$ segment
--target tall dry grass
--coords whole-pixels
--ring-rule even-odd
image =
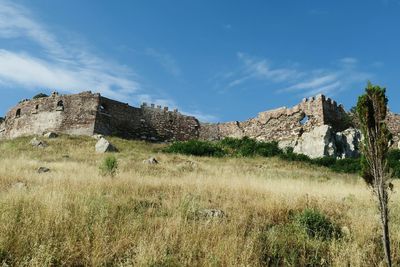
[[[99,166],[105,156],[93,153],[95,141],[90,138],[64,137],[48,141],[50,146],[44,149],[30,148],[29,137],[0,142],[0,261],[6,266],[166,266],[384,266],[376,207],[369,190],[357,176],[333,173],[323,168],[284,162],[274,158],[198,158],[158,153],[160,145],[116,139],[111,140],[121,151],[115,154],[119,164],[118,173],[114,178],[100,175]],[[341,239],[322,240],[309,237],[293,222],[293,217],[307,208],[319,210],[344,230]],[[400,265],[400,229],[399,182],[395,182],[395,191],[392,196],[390,205],[392,212],[391,229],[394,261],[396,265]],[[223,218],[207,218],[197,215],[204,208],[222,209],[227,215]],[[141,161],[155,154],[161,164],[147,165]],[[52,172],[41,174],[35,172],[41,166],[49,167]]]

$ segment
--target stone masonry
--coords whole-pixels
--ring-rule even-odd
[[[358,124],[350,119],[343,106],[328,98],[323,95],[303,99],[302,102],[290,108],[284,107],[268,111],[260,112],[257,117],[241,122],[237,121],[222,123],[200,123],[195,117],[183,115],[176,110],[171,111],[166,107],[143,104],[139,107],[132,107],[127,104],[103,97],[99,93],[83,92],[78,94],[68,95],[60,95],[54,92],[51,96],[30,100],[25,100],[9,110],[5,118],[0,118],[0,138],[12,138],[29,135],[40,135],[46,132],[51,132],[78,135],[92,135],[96,134],[113,135],[129,139],[138,139],[152,141],[166,141],[199,139],[204,140],[218,140],[228,137],[240,138],[245,136],[263,141],[277,141],[281,147],[293,147],[297,152],[307,154],[313,157],[329,155],[327,156],[347,157],[356,155],[358,144],[361,138],[359,131],[352,128]],[[388,126],[394,137],[394,146],[398,147],[400,138],[400,115],[389,113],[387,121]],[[321,141],[324,145],[319,148],[313,148]]]
[[[7,113],[4,122],[0,122],[0,138],[12,138],[29,135],[40,135],[46,132],[52,132],[76,135],[92,135],[96,134],[111,135],[127,138],[154,141],[188,140],[198,138],[200,124],[196,118],[183,115],[176,110],[170,112],[167,107],[141,105],[143,107],[136,108],[120,102],[112,100],[90,92],[84,92],[79,94],[67,95],[61,95],[54,93],[48,97],[22,101]]]
[[[238,121],[232,122],[212,124],[201,124],[200,138],[207,140],[218,140],[227,137],[234,137],[238,138],[246,136],[264,141],[285,141],[289,142],[296,139],[301,136],[304,132],[308,132],[316,126],[326,125],[330,125],[334,130],[338,132],[349,128],[350,122],[346,113],[342,105],[339,105],[334,101],[322,95],[305,99],[299,104],[291,108],[282,107],[274,110],[259,113],[257,117],[241,122]]]

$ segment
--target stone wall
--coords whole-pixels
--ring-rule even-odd
[[[201,124],[195,117],[183,115],[176,110],[171,111],[166,107],[144,104],[140,107],[134,107],[87,91],[79,94],[69,95],[59,95],[55,93],[48,97],[22,101],[8,112],[4,120],[0,119],[0,138],[12,138],[25,135],[39,135],[45,132],[50,131],[61,133],[81,135],[91,135],[95,134],[112,135],[130,139],[139,139],[153,141],[165,141],[199,139],[208,140],[217,140],[227,137],[241,138],[245,136],[264,141],[278,141],[284,146],[295,146],[303,135],[320,126],[329,125],[331,131],[337,133],[349,128],[351,124],[343,106],[322,95],[302,100],[299,104],[291,108],[282,107],[274,110],[260,112],[257,117],[241,122],[237,121],[224,123],[207,123]],[[394,136],[394,144],[398,144],[400,137],[400,115],[389,113],[387,121],[390,130]]]
[[[347,116],[345,111],[341,105],[338,106],[334,101],[322,95],[317,95],[319,96],[305,99],[299,104],[291,108],[282,107],[277,109],[258,113],[258,117],[242,122],[237,121],[232,122],[213,124],[202,124],[200,132],[200,138],[207,140],[218,140],[227,137],[234,137],[238,138],[246,136],[264,141],[287,141],[294,140],[300,136],[305,132],[308,132],[316,126],[325,125],[331,125],[334,131],[340,131],[348,128]]]
[[[31,100],[26,100],[21,102],[10,110],[7,114],[4,125],[5,129],[3,133],[3,137],[8,138],[13,138],[26,135],[38,135],[47,131],[51,131],[70,134],[85,135],[89,135],[93,134],[96,111],[98,103],[99,95],[88,92],[72,95],[59,95],[53,92],[52,96]]]
[[[389,113],[387,117],[387,122],[388,128],[393,135],[393,143],[395,146],[400,148],[400,115],[390,112]]]
[[[140,139],[154,141],[161,141],[182,140],[197,139],[199,135],[199,129],[200,125],[197,119],[193,117],[183,115],[176,110],[170,112],[167,107],[162,108],[158,106],[143,104],[140,108],[132,107],[126,104],[106,98],[101,97],[95,125],[95,132],[100,134],[109,135],[114,135],[131,139]]]
[[[5,130],[5,119],[2,117],[0,117],[0,139],[3,138]]]
[[[138,108],[89,92],[84,92],[79,94],[69,95],[59,95],[55,93],[48,97],[23,101],[9,111],[4,122],[0,122],[0,138],[13,138],[26,135],[39,135],[49,131],[60,133],[79,135],[91,135],[96,134],[113,135],[131,139],[141,139],[155,141],[186,140],[198,138],[200,124],[196,118],[183,115],[176,110],[172,111],[165,108],[144,105]]]

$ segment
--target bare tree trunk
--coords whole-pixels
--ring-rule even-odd
[[[382,187],[380,189],[382,195],[381,195],[379,200],[380,202],[380,208],[382,227],[383,234],[382,239],[384,247],[385,256],[388,267],[392,267],[391,256],[391,249],[390,242],[389,225],[388,202],[388,198],[386,190]]]

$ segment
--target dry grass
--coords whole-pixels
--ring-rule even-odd
[[[277,159],[253,158],[198,158],[176,155],[168,155],[157,152],[162,145],[116,139],[111,140],[121,151],[115,154],[119,162],[118,173],[115,178],[100,176],[99,165],[105,156],[93,153],[95,140],[88,138],[63,137],[49,141],[50,147],[43,149],[35,149],[29,146],[29,137],[0,143],[0,260],[4,265],[29,266],[245,266],[383,266],[377,214],[370,192],[357,176],[335,174],[323,168],[284,162]],[[342,238],[324,241],[310,238],[297,228],[292,221],[293,216],[306,208],[318,209],[345,230]],[[392,219],[391,231],[395,266],[400,264],[400,205],[400,196],[396,189],[391,199]],[[203,208],[215,208],[223,210],[227,215],[223,218],[203,218],[195,215]],[[145,165],[141,161],[154,154],[161,162],[157,165]],[[41,174],[35,172],[39,166],[49,167],[52,172]],[[395,190],[400,183],[395,181]]]

